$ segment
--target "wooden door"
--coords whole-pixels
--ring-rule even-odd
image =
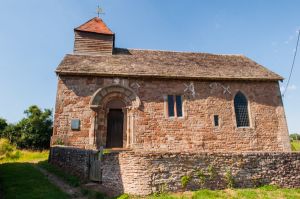
[[[101,182],[102,177],[101,166],[101,156],[102,150],[99,154],[99,152],[95,154],[90,154],[90,165],[89,178],[91,181],[100,182]]]
[[[122,148],[123,146],[123,127],[124,115],[122,111],[122,109],[110,109],[107,120],[107,136],[106,147],[109,148]]]

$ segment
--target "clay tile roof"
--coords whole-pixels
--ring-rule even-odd
[[[84,75],[107,76],[141,77],[176,79],[217,80],[255,80],[276,81],[284,79],[275,73],[262,66],[250,59],[242,55],[221,55],[205,53],[194,53],[178,52],[162,51],[140,50],[122,49],[116,48],[113,55],[98,56],[76,55],[66,55],[56,70],[57,74],[62,75]]]
[[[114,34],[100,18],[96,17],[95,17],[84,24],[74,29],[77,31],[90,32],[94,33],[110,35],[114,35]]]

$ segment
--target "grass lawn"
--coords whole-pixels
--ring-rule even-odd
[[[1,191],[5,199],[28,199],[42,198],[45,199],[60,199],[68,198],[68,196],[57,188],[57,187],[50,183],[46,177],[33,166],[35,165],[31,162],[36,162],[46,160],[48,157],[48,151],[37,152],[27,151],[21,151],[21,155],[19,159],[2,159],[0,163],[0,179]]]
[[[145,198],[150,199],[191,199],[246,199],[300,199],[300,189],[284,189],[278,188],[274,186],[265,186],[260,188],[254,189],[230,189],[213,191],[211,190],[206,190],[206,189],[193,192],[187,192],[179,194],[163,194],[156,196],[149,196]],[[122,199],[129,198],[137,198],[126,195],[121,195]]]
[[[41,173],[30,163],[21,163],[6,163],[0,165],[0,182],[3,190],[2,191],[5,199],[18,199],[16,198],[25,199],[35,199],[33,198],[54,199],[54,198],[61,199],[68,198],[68,196],[56,187],[50,183],[46,177]]]
[[[20,151],[20,158],[16,159],[6,158],[0,160],[0,164],[2,163],[6,163],[23,162],[36,162],[43,161],[47,160],[49,155],[49,151],[31,151],[24,150]]]
[[[295,151],[300,151],[300,141],[299,140],[295,140],[291,142],[292,150]]]
[[[48,161],[42,161],[38,163],[38,166],[44,169],[53,174],[54,174],[63,180],[70,185],[74,187],[76,187],[80,186],[81,182],[79,178],[75,176],[69,174],[54,166],[48,163]]]
[[[43,161],[38,163],[38,166],[57,176],[65,182],[70,185],[74,187],[79,187],[82,183],[82,181],[77,177],[65,172],[58,168],[50,164],[46,161]],[[86,197],[90,199],[108,199],[109,197],[102,193],[94,191],[95,190],[90,190],[86,188],[82,187],[80,187],[81,191],[82,194]],[[128,195],[123,195],[126,196]]]

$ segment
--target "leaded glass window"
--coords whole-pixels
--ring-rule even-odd
[[[249,121],[248,104],[248,102],[245,96],[245,95],[240,92],[238,92],[235,97],[234,100],[234,104],[236,119],[237,127],[248,127],[250,126]]]
[[[181,117],[183,116],[182,101],[182,96],[180,95],[168,95],[168,116],[171,117]]]
[[[176,109],[177,117],[182,117],[183,116],[182,111],[182,99],[181,95],[176,95]]]
[[[168,95],[168,113],[169,117],[174,117],[175,113],[174,108],[174,96],[172,95]]]

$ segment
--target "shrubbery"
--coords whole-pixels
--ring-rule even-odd
[[[26,117],[24,118],[16,124],[7,124],[4,119],[0,119],[0,138],[6,138],[9,142],[22,149],[31,149],[38,150],[45,149],[49,148],[50,144],[50,138],[52,131],[52,113],[50,109],[41,110],[38,106],[34,105],[28,108],[28,109],[24,111]]]
[[[293,140],[300,140],[300,134],[294,133],[292,134],[290,134],[290,139]]]
[[[0,132],[4,130],[7,126],[8,125],[5,119],[1,118],[0,119]]]
[[[0,138],[0,160],[3,160],[4,158],[13,159],[18,159],[20,156],[21,155],[20,151],[16,150],[16,147],[11,144],[10,143],[8,139],[6,139],[2,138],[1,140]]]

